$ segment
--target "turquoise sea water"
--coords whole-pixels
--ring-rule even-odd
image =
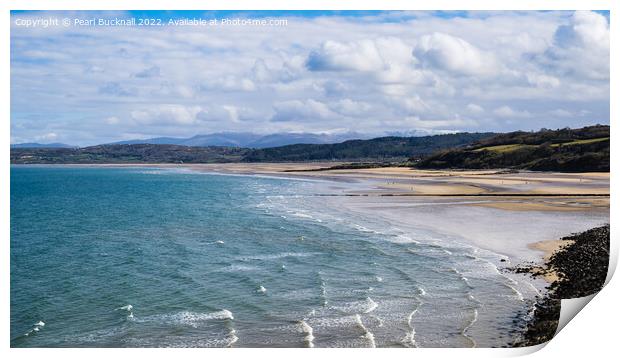
[[[466,246],[431,231],[405,231],[375,218],[352,213],[315,195],[338,191],[331,183],[247,176],[212,175],[179,170],[132,168],[11,167],[11,347],[444,347],[503,346],[516,338],[515,326],[524,322],[536,289],[496,270],[501,255]]]

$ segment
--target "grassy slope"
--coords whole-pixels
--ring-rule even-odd
[[[592,126],[578,129],[565,129],[553,131],[547,130],[536,132],[513,132],[482,140],[465,148],[459,148],[442,151],[422,160],[417,166],[423,168],[493,169],[502,168],[575,172],[592,171],[609,171],[610,135],[610,126]]]

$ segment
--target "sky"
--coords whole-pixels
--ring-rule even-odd
[[[609,124],[610,90],[609,13],[584,11],[452,12],[352,11],[251,11],[15,12],[11,16],[11,143],[32,142],[60,142],[76,145],[89,145],[121,140],[165,136],[182,137],[219,132],[250,132],[266,134],[284,132],[340,133],[357,132],[368,136],[446,133],[460,131],[507,131]],[[159,18],[165,26],[75,26],[74,20],[128,18]],[[221,24],[222,19],[285,19],[287,23],[270,26]],[[185,18],[216,19],[217,26],[169,26],[167,21]],[[26,20],[60,19],[59,25],[26,27]],[[71,20],[69,27],[62,24],[64,18]]]

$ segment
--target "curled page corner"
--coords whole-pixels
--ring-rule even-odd
[[[560,319],[559,317],[558,326],[555,335],[557,335],[578,313],[599,293],[588,296],[570,299],[562,299],[561,302]]]
[[[611,226],[610,229],[610,238],[609,255],[610,253],[609,261],[608,270],[604,286],[608,284],[614,275],[617,267],[618,255],[618,249],[619,249],[617,240],[614,240],[612,235]]]
[[[587,296],[569,299],[561,299],[561,305],[560,316],[557,329],[554,336],[556,335],[597,295],[602,291],[603,291],[614,275],[617,265],[618,251],[617,242],[613,238],[610,242],[610,254],[608,270],[604,286],[600,291],[594,294]]]
[[[545,348],[550,341],[546,341],[546,342],[536,345],[524,347],[512,348],[504,351],[511,352],[506,356],[515,357],[520,357],[528,355],[533,354]]]

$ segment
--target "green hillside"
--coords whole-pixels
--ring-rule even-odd
[[[332,160],[345,161],[353,160],[358,161],[404,161],[411,157],[418,158],[426,156],[438,150],[466,145],[494,135],[493,133],[458,133],[451,134],[417,137],[384,137],[367,140],[351,140],[335,144],[299,144],[256,150],[247,154],[243,160],[249,162],[290,162]]]
[[[449,168],[472,169],[486,169],[507,168],[552,171],[579,172],[588,171],[609,171],[610,163],[610,126],[597,125],[578,129],[543,130],[536,132],[511,132],[480,140],[473,144],[463,148],[455,148],[441,151],[432,155],[417,163],[416,167],[438,169]]]

